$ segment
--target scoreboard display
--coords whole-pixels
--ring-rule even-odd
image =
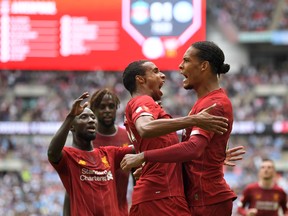
[[[0,69],[43,70],[104,70],[117,71],[122,70],[132,61],[140,59],[148,59],[152,61],[162,70],[176,70],[185,51],[191,43],[201,40],[205,40],[206,32],[206,0],[105,0],[0,0]]]

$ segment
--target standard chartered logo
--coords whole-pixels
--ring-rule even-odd
[[[98,171],[96,170],[91,170],[84,168],[82,170],[82,174],[80,176],[80,180],[83,181],[106,181],[113,180],[113,175],[111,171],[109,170]]]

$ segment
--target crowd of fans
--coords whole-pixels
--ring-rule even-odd
[[[287,30],[288,26],[287,18],[288,4],[287,0],[280,1],[274,0],[232,0],[217,0],[219,1],[208,0],[207,3],[208,8],[211,8],[211,12],[218,17],[224,16],[228,16],[239,31],[268,31],[272,29],[277,30]],[[274,20],[277,24],[273,27],[273,22]],[[279,6],[282,10],[276,10]]]
[[[0,215],[15,216],[37,216],[41,215],[54,216],[61,216],[64,197],[64,189],[59,179],[52,166],[48,163],[46,153],[51,136],[46,137],[42,135],[40,136],[24,136],[2,137],[0,140],[1,156],[6,155],[5,160],[21,160],[19,165],[10,170],[6,170],[4,166],[0,172]],[[11,147],[3,149],[2,146],[5,139],[12,143]]]
[[[287,32],[288,26],[288,0],[285,0],[285,3],[283,7],[283,13],[281,17],[278,25],[278,29],[281,30],[286,30]]]
[[[128,92],[122,84],[122,72],[54,72],[4,71],[0,73],[1,79],[0,87],[1,93],[0,97],[2,102],[0,106],[0,121],[59,121],[63,120],[74,98],[86,91],[92,93],[95,89],[105,87],[113,89],[120,98],[121,102],[120,108],[118,114],[118,123],[122,123],[124,110],[126,103],[130,96]],[[222,87],[227,90],[228,94],[236,108],[234,112],[235,121],[257,121],[266,122],[281,121],[288,118],[288,104],[285,92],[282,94],[274,94],[272,90],[281,86],[285,89],[288,84],[288,68],[283,63],[283,67],[277,68],[270,65],[252,66],[244,67],[237,73],[227,74],[221,78]],[[190,93],[182,88],[182,77],[177,71],[172,72],[165,72],[166,78],[166,82],[163,88],[164,95],[162,99],[162,103],[166,110],[174,116],[180,116],[187,115],[190,105],[194,103],[196,99],[195,95],[191,97]],[[29,89],[36,85],[44,85],[48,90],[43,95],[33,96],[19,94],[15,90],[19,86],[25,86]],[[264,86],[271,89],[271,94],[259,95],[254,87]]]
[[[108,87],[113,89],[119,96],[121,100],[121,105],[118,111],[118,124],[123,125],[123,115],[125,106],[130,96],[123,86],[121,80],[122,72],[61,72],[1,71],[0,76],[0,96],[1,100],[0,115],[0,121],[62,121],[65,117],[73,99],[84,91],[93,92],[96,88]],[[20,164],[10,171],[2,167],[0,171],[0,215],[61,215],[64,191],[58,176],[47,160],[46,152],[51,136],[46,135],[22,136],[16,136],[0,135],[0,158],[20,160]],[[268,94],[263,96],[255,94],[255,87],[263,85],[271,89],[280,86],[288,86],[288,67],[277,68],[268,65],[264,66],[254,66],[244,67],[237,73],[227,74],[221,78],[222,87],[226,89],[233,104],[235,121],[261,121],[266,123],[288,119],[288,101],[285,94],[279,95]],[[275,160],[282,160],[283,149],[288,147],[286,135],[268,135],[254,135],[232,136],[229,142],[230,147],[241,145],[246,147],[245,159],[237,164],[235,168],[226,167],[225,176],[230,185],[239,195],[246,183],[256,180],[255,171],[261,157],[268,156]],[[162,103],[167,112],[175,116],[186,116],[191,106],[197,99],[181,87],[183,78],[178,72],[167,72],[165,87],[163,87],[164,96]],[[18,85],[23,86],[46,85],[47,91],[37,96],[18,94],[16,90]],[[287,172],[279,173],[279,180],[288,193]]]

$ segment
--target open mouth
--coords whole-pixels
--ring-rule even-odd
[[[179,73],[187,79],[187,75],[185,75],[182,71]]]
[[[89,126],[91,127],[87,127],[87,131],[92,132],[96,132],[96,127],[94,126]]]
[[[180,74],[185,78],[183,78],[183,82],[188,79],[188,76],[183,73]]]
[[[164,80],[161,84],[160,82],[159,89],[161,89],[162,88],[165,82]]]

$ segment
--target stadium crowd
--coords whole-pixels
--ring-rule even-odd
[[[105,72],[99,71],[95,72],[54,72],[4,71],[0,73],[1,79],[1,96],[2,101],[0,109],[0,121],[57,121],[64,118],[72,99],[83,91],[91,92],[98,88],[105,87],[112,88],[120,98],[121,104],[119,111],[119,121],[123,120],[123,114],[125,105],[129,98],[128,94],[121,82],[122,72]],[[235,107],[234,114],[235,121],[256,121],[269,122],[287,119],[288,115],[288,105],[285,92],[288,81],[288,73],[286,65],[284,63],[282,68],[276,68],[270,65],[252,66],[243,67],[238,73],[230,74],[221,80],[222,87],[226,89]],[[164,87],[164,94],[162,102],[166,110],[176,117],[186,115],[189,110],[189,104],[193,104],[195,97],[188,96],[188,92],[182,89],[182,76],[177,72],[165,72],[166,78],[166,83]],[[47,88],[43,95],[34,95],[33,88],[34,85],[41,85]],[[18,87],[22,87],[25,86],[31,94],[22,95],[22,92],[17,91]],[[258,94],[257,87],[262,86],[266,90],[273,89],[265,94]],[[284,90],[283,94],[278,92],[274,93],[272,90],[283,86]]]
[[[259,31],[280,30],[287,30],[288,24],[287,20],[288,2],[287,0],[275,1],[277,0],[253,0],[255,1],[247,0],[237,0],[233,1],[223,0],[214,1],[212,0],[208,0],[207,7],[211,9],[212,14],[218,17],[225,17],[231,20],[238,30],[243,32],[248,31]]]

